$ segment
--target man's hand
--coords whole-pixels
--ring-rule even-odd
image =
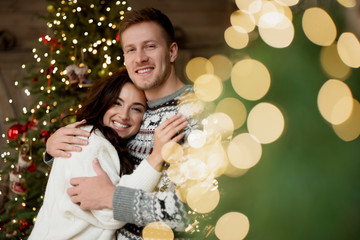
[[[93,159],[93,167],[97,175],[98,176],[93,177],[89,177],[71,178],[70,183],[73,187],[68,189],[67,192],[71,199],[73,203],[79,204],[82,210],[95,210],[107,208],[112,210],[112,201],[114,192],[116,188],[112,183],[105,171],[101,167],[97,159]]]
[[[80,146],[76,146],[73,144],[80,145],[87,145],[88,141],[80,138],[76,136],[89,137],[90,133],[87,131],[77,128],[87,122],[83,119],[82,121],[71,124],[68,125],[59,129],[53,134],[49,138],[46,143],[46,149],[47,153],[54,157],[64,157],[68,158],[71,157],[71,153],[67,151],[79,152],[82,150]]]

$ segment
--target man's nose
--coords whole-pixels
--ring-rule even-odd
[[[140,50],[138,51],[137,52],[136,60],[139,64],[140,63],[148,61],[148,57],[145,51],[144,50]]]

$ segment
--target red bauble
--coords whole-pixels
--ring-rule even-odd
[[[21,125],[17,123],[15,124],[9,128],[8,132],[8,136],[9,140],[13,140],[17,138],[20,133],[22,133],[22,125]]]
[[[28,167],[27,171],[28,169],[28,172],[35,172],[37,168],[37,166],[33,161],[32,164]]]

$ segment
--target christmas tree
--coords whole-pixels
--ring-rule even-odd
[[[13,124],[8,130],[8,146],[9,151],[1,155],[3,167],[0,178],[1,184],[8,186],[9,190],[2,194],[6,195],[5,211],[0,215],[0,224],[2,229],[0,238],[26,239],[30,233],[38,211],[42,204],[48,174],[50,169],[43,162],[46,140],[58,128],[75,121],[75,113],[81,106],[81,102],[87,91],[94,81],[115,71],[123,65],[122,53],[119,43],[118,26],[124,14],[131,9],[126,1],[104,0],[64,0],[60,1],[48,0],[48,16],[41,16],[47,21],[48,33],[40,36],[38,45],[33,48],[35,62],[30,66],[23,65],[23,69],[27,72],[25,78],[14,83],[18,86],[24,88],[26,93],[34,101],[28,106],[23,108],[23,114],[17,119],[8,119]]]

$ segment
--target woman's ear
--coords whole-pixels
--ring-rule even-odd
[[[178,53],[178,46],[176,42],[173,42],[170,46],[170,62],[173,63],[174,63],[177,57]]]

